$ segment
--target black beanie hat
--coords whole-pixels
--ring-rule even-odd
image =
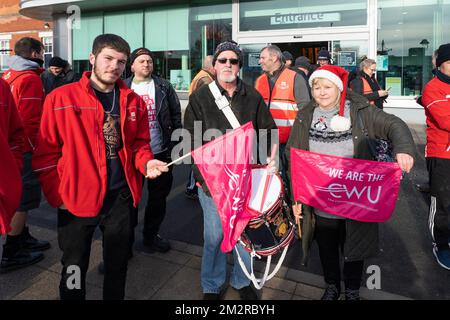
[[[285,61],[289,60],[293,61],[294,59],[292,55],[289,51],[283,51],[282,54]]]
[[[138,56],[143,55],[148,55],[152,58],[153,62],[155,60],[153,54],[149,49],[142,47],[143,48],[138,48],[133,51],[130,55],[130,65],[133,64],[133,63]]]
[[[317,61],[318,60],[331,60],[331,56],[328,50],[324,49],[321,49],[318,53]]]
[[[54,66],[54,67],[65,68],[67,64],[67,62],[61,58],[56,56],[55,56],[51,58],[49,62],[49,67]]]
[[[231,51],[235,52],[238,58],[239,62],[239,67],[241,68],[243,64],[243,55],[242,51],[236,42],[232,41],[227,41],[219,44],[216,49],[213,59],[213,66],[214,66],[220,53],[226,51]]]
[[[448,43],[440,46],[437,51],[436,63],[436,67],[438,67],[444,62],[448,60],[450,60],[450,43]]]
[[[293,64],[297,67],[301,67],[305,68],[309,70],[311,69],[311,64],[310,60],[306,57],[304,56],[300,56],[295,60],[295,64]]]

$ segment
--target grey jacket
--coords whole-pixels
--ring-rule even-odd
[[[358,117],[360,116],[370,139],[378,138],[388,140],[392,142],[394,156],[398,153],[405,153],[415,157],[416,148],[410,131],[406,124],[399,118],[370,105],[364,97],[348,90],[347,98],[350,102],[350,114],[352,129],[352,137],[354,145],[354,158],[373,160],[366,138],[359,124]],[[344,261],[351,261],[362,260],[377,254],[379,250],[378,243],[378,224],[346,219],[346,237],[344,247]],[[290,147],[309,151],[309,135],[314,109],[316,105],[312,100],[304,109],[299,111],[286,147],[286,154],[290,169]],[[306,266],[308,258],[310,246],[314,238],[315,222],[314,208],[303,204],[302,209],[303,218],[302,223],[302,229],[303,233],[302,242],[303,255],[302,264]]]

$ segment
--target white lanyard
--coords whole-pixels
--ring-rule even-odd
[[[216,104],[221,111],[223,112],[233,129],[239,128],[241,126],[230,106],[230,104],[227,98],[223,95],[221,93],[215,81],[213,81],[213,82],[209,84],[209,88],[215,99]]]

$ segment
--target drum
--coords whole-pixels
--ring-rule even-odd
[[[270,256],[277,253],[290,244],[294,237],[294,226],[290,218],[290,212],[289,208],[284,200],[284,189],[281,177],[277,174],[271,175],[267,188],[265,200],[263,205],[261,205],[265,186],[266,176],[266,171],[265,167],[256,167],[252,169],[252,182],[251,195],[248,206],[252,210],[258,212],[260,215],[250,220],[240,239],[246,250],[250,252],[254,251],[257,254],[261,256]]]

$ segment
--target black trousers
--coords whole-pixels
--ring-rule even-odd
[[[431,201],[429,219],[429,227],[434,243],[438,249],[448,249],[448,244],[450,236],[449,224],[450,212],[450,159],[438,158],[427,158],[427,168],[429,173],[430,189]]]
[[[158,233],[166,213],[166,200],[171,190],[173,181],[172,166],[170,166],[168,172],[162,174],[155,179],[147,179],[148,197],[147,204],[146,204],[144,221],[143,232],[144,243],[151,244]],[[155,155],[155,159],[157,159],[168,163],[171,162],[170,153],[168,152],[164,152]]]
[[[317,241],[319,248],[319,254],[323,270],[325,281],[328,284],[333,284],[340,288],[341,277],[340,258],[340,253],[342,250],[345,239],[345,220],[341,219],[330,219],[316,216],[315,238]],[[343,269],[344,280],[345,288],[353,290],[357,290],[360,288],[364,264],[364,260],[357,260],[359,261],[344,262]]]
[[[60,299],[65,300],[84,300],[86,295],[86,274],[88,269],[92,239],[95,230],[98,225],[103,234],[103,256],[105,272],[104,276],[103,295],[104,300],[120,300],[124,299],[128,259],[130,230],[130,219],[133,208],[133,201],[131,191],[127,188],[118,192],[109,192],[105,197],[102,209],[97,217],[78,217],[72,214],[67,210],[58,209],[58,242],[63,254],[61,261],[63,266],[60,284]],[[79,288],[75,288],[71,285],[73,278],[73,266],[79,268],[81,279]]]

